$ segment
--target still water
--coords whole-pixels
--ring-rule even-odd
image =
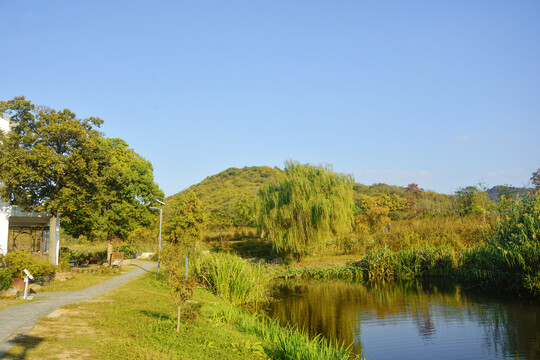
[[[297,282],[285,282],[280,285],[275,295],[276,301],[270,304],[268,314],[284,324],[294,324],[308,331],[311,337],[321,333],[329,339],[351,345],[355,353],[362,353],[368,359],[384,360],[389,359],[441,359],[540,359],[540,304],[514,298],[500,297],[468,290],[456,284],[417,281],[408,282],[367,283],[340,281],[323,282],[319,281]]]

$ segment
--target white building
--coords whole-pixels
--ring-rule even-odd
[[[48,259],[51,263],[58,264],[59,246],[59,221],[49,213],[45,212],[38,213],[32,212],[24,212],[17,206],[5,203],[0,200],[0,254],[5,254],[10,251],[15,250],[21,250],[30,252],[37,257]],[[6,132],[10,131],[10,123],[8,119],[0,115],[0,130]]]

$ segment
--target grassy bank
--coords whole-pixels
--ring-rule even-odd
[[[310,341],[296,330],[282,328],[271,322],[262,321],[203,289],[196,289],[193,300],[184,311],[185,317],[178,334],[176,330],[176,306],[169,296],[165,281],[154,273],[148,273],[97,299],[68,306],[40,321],[34,329],[11,349],[7,357],[31,359],[73,358],[86,359],[246,359],[346,359],[350,356],[346,351],[334,348],[322,340]]]

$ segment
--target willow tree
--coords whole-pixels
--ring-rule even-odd
[[[329,239],[351,231],[353,224],[353,186],[354,182],[352,176],[334,172],[330,165],[316,166],[289,161],[285,165],[284,177],[276,184],[271,184],[264,187],[259,191],[256,207],[258,223],[261,229],[265,231],[277,252],[286,255],[293,255],[301,262],[303,255],[313,250],[324,246]]]

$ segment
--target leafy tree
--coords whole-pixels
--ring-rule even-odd
[[[490,200],[486,191],[485,192],[486,188],[479,184],[479,187],[475,186],[468,186],[460,189],[456,191],[456,195],[458,196],[461,208],[462,213],[467,214],[482,214],[485,221],[486,212],[490,210],[494,205],[492,201]]]
[[[90,211],[85,211],[88,206],[78,206],[72,210],[79,216],[69,218],[65,226],[67,232],[76,235],[87,235],[92,238],[107,239],[108,245],[107,259],[111,258],[113,238],[127,238],[128,234],[139,226],[150,226],[156,215],[147,207],[155,198],[162,199],[164,195],[153,179],[153,168],[151,164],[131,149],[124,140],[113,138],[97,138],[91,150],[86,153],[94,181],[89,186],[89,190],[86,198],[79,198],[82,202],[89,201],[92,205]]]
[[[148,225],[155,216],[148,209],[146,205],[155,198],[162,198],[163,194],[153,180],[153,170],[151,164],[136,153],[122,140],[103,138],[97,129],[103,121],[97,118],[79,119],[69,110],[58,111],[33,105],[23,97],[17,97],[12,100],[0,102],[0,113],[9,115],[14,128],[8,133],[0,133],[0,181],[4,183],[0,190],[3,199],[17,204],[25,210],[49,211],[54,214],[62,214],[65,231],[72,235],[86,235],[92,238],[108,238],[108,259],[112,250],[113,237],[124,237],[139,224]]]
[[[538,190],[540,189],[540,167],[535,173],[534,171],[531,177],[531,180],[537,191]]]
[[[391,210],[394,210],[392,202],[389,202],[395,195],[391,197],[387,195],[366,195],[362,194],[357,201],[358,207],[362,212],[355,219],[357,226],[363,223],[367,225],[371,231],[380,231],[390,223],[390,217],[388,216]]]
[[[12,131],[6,133],[0,132],[0,180],[4,185],[0,190],[0,196],[6,201],[15,203],[25,210],[48,211],[54,214],[60,213],[67,214],[79,197],[87,196],[86,186],[80,182],[82,174],[90,174],[89,165],[85,160],[83,154],[88,147],[100,135],[97,129],[103,122],[98,118],[78,119],[74,113],[69,110],[58,111],[44,107],[37,107],[23,97],[17,97],[9,101],[0,101],[0,114],[11,116]],[[95,179],[87,178],[86,184]]]
[[[278,252],[295,255],[299,261],[309,251],[323,244],[330,238],[351,231],[353,223],[353,178],[349,175],[335,173],[331,166],[316,166],[289,161],[285,165],[285,174],[280,182],[275,185],[270,184],[261,189],[256,204],[258,223],[261,228],[269,234],[269,238]]]
[[[180,203],[176,204],[165,224],[165,232],[174,243],[178,241],[187,244],[192,244],[201,239],[202,234],[207,218],[203,204],[193,192],[189,192],[181,201]]]

